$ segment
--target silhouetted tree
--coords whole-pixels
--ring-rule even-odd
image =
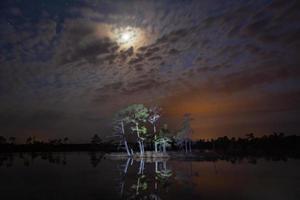
[[[10,144],[15,144],[16,140],[16,137],[11,137],[13,136],[9,137],[9,140]]]
[[[26,144],[32,144],[33,140],[33,138],[32,137],[28,137],[26,140]]]
[[[69,138],[67,137],[66,136],[63,140],[63,143],[66,144],[69,142]]]
[[[0,144],[6,144],[7,141],[5,137],[1,136],[0,137]]]
[[[246,134],[247,139],[249,140],[253,140],[254,138],[254,134],[252,133],[248,133],[250,134]]]
[[[91,142],[93,144],[100,144],[102,141],[100,137],[96,134],[92,137]]]

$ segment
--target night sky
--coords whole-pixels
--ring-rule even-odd
[[[118,109],[133,103],[142,103],[146,105],[161,105],[163,113],[161,124],[167,122],[171,130],[178,130],[183,113],[191,113],[193,119],[194,139],[224,136],[242,136],[253,131],[255,135],[270,134],[274,132],[283,132],[287,134],[300,134],[300,2],[296,0],[282,0],[278,1],[262,0],[257,1],[235,0],[180,1],[172,0],[165,1],[53,0],[1,0],[0,5],[0,136],[15,136],[22,142],[27,136],[34,136],[38,139],[47,140],[48,138],[69,137],[71,142],[88,141],[95,132],[104,137],[111,134],[111,118]]]

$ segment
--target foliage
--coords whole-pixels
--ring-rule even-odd
[[[167,124],[164,124],[164,127],[160,129],[159,135],[153,140],[156,142],[160,145],[162,145],[166,147],[169,147],[171,142],[172,142],[170,135],[170,133],[168,129]]]
[[[148,110],[143,104],[133,104],[122,110],[117,114],[123,116],[124,116],[124,122],[129,123],[135,123],[133,124],[144,122],[144,123],[146,122],[149,115]]]
[[[162,180],[160,181],[167,179],[173,175],[172,170],[166,169],[162,170],[160,170],[160,171],[156,173],[158,180]]]
[[[160,111],[161,113],[161,108],[160,108],[156,106],[152,106],[154,107],[150,107],[149,110],[149,115],[148,120],[153,126],[154,131],[153,129],[154,135],[156,132],[156,124],[160,117],[161,116]]]
[[[144,146],[143,141],[146,139],[147,135],[147,129],[145,125],[147,121],[149,115],[148,110],[143,104],[133,104],[123,109],[117,113],[115,119],[120,122],[121,121],[123,135],[124,133],[125,126],[129,127],[131,131],[131,133],[136,133],[137,137],[137,142],[138,140],[141,155],[145,154],[144,153]],[[128,153],[128,149],[126,146],[127,151]]]

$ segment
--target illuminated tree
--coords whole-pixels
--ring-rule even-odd
[[[119,138],[120,140],[120,145],[122,144],[124,145],[128,156],[131,156],[133,152],[129,150],[128,143],[126,138],[125,129],[126,124],[130,122],[127,115],[127,111],[125,109],[120,111],[115,115],[114,121],[114,125],[113,127],[115,136]]]
[[[137,137],[137,141],[139,145],[140,153],[141,156],[145,155],[144,154],[144,141],[146,138],[147,134],[147,130],[145,126],[145,122],[146,123],[149,116],[148,109],[142,104],[134,104],[122,110],[121,114],[126,117],[123,118],[123,119],[125,123],[129,126],[132,133],[136,133]]]
[[[164,127],[160,130],[159,134],[155,140],[155,144],[156,143],[161,147],[163,152],[166,153],[166,147],[169,147],[171,142],[171,140],[169,136],[169,131],[167,125],[168,124],[164,124]]]
[[[161,109],[159,107],[155,106],[149,109],[149,116],[148,120],[152,125],[153,127],[154,141],[155,152],[157,152],[157,148],[158,144],[159,144],[157,140],[156,127],[157,122],[159,119],[161,115],[160,114]]]

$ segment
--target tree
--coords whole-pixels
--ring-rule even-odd
[[[33,138],[32,137],[28,137],[26,140],[26,144],[32,144],[33,140]]]
[[[255,138],[253,133],[250,133],[245,135],[249,141],[253,140]]]
[[[190,121],[192,120],[190,116],[190,114],[185,114],[184,117],[181,130],[177,133],[177,143],[186,150],[184,151],[187,152],[191,152],[191,139],[192,129],[190,125]]]
[[[16,140],[16,137],[9,137],[9,140],[10,144],[15,144]]]
[[[61,145],[62,143],[62,139],[58,138],[57,141],[57,145]]]
[[[152,125],[153,127],[154,141],[155,152],[157,152],[157,147],[158,145],[156,131],[156,126],[157,122],[159,119],[161,115],[160,113],[161,109],[159,107],[155,106],[154,106],[149,109],[149,115],[148,120]]]
[[[125,123],[128,122],[127,116],[125,111],[124,113],[124,110],[121,110],[115,115],[114,120],[114,127],[113,125],[115,135],[114,136],[118,137],[120,140],[120,145],[122,144],[124,145],[128,156],[130,156],[132,155],[132,151],[129,150],[128,144],[125,133]]]
[[[123,118],[123,119],[125,123],[129,126],[132,133],[136,133],[137,137],[137,141],[139,145],[140,153],[141,156],[145,155],[144,154],[144,141],[147,135],[147,130],[144,124],[146,123],[149,116],[149,113],[147,108],[142,104],[133,104],[122,110],[121,114],[126,117]]]
[[[171,140],[169,136],[169,132],[167,124],[164,124],[164,126],[160,131],[158,136],[155,140],[156,143],[161,147],[163,152],[166,153],[166,147],[169,147],[171,142]]]
[[[96,133],[92,138],[91,141],[92,144],[100,144],[102,140],[101,139]]]
[[[63,140],[63,143],[66,144],[69,142],[69,138],[67,137],[66,136]]]
[[[0,137],[0,144],[6,144],[7,141],[5,137],[1,136]]]

